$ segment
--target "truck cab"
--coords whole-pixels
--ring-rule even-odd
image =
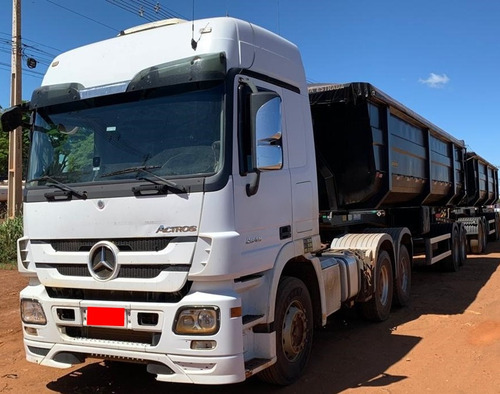
[[[29,286],[20,293],[27,360],[54,367],[68,367],[93,354],[106,359],[123,358],[148,364],[148,369],[163,381],[215,384],[238,382],[276,362],[274,319],[275,298],[282,272],[300,264],[311,260],[311,252],[319,249],[315,158],[306,82],[299,52],[293,44],[257,26],[228,17],[191,22],[177,20],[146,25],[123,32],[120,36],[60,54],[51,64],[40,88],[34,91],[30,104],[33,115],[30,158],[24,198],[24,237],[18,241],[20,272],[30,278]],[[313,318],[295,307],[292,314],[305,331],[297,340],[289,331],[291,362],[309,355]],[[308,273],[315,273],[309,262]]]

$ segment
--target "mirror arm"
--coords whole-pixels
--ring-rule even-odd
[[[258,170],[256,170],[256,178],[252,185],[250,183],[246,185],[246,193],[248,197],[250,197],[254,195],[258,192],[260,181],[260,171]]]

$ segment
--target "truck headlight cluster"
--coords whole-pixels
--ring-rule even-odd
[[[212,335],[218,332],[220,323],[220,317],[219,308],[210,306],[211,307],[185,307],[180,309],[177,314],[174,324],[174,333],[181,335]]]
[[[37,300],[29,299],[22,299],[20,307],[21,311],[21,317],[23,322],[27,324],[31,324],[44,325],[47,323],[47,320],[41,304]]]

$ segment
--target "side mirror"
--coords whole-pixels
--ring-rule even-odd
[[[1,114],[0,119],[3,132],[10,132],[14,130],[18,127],[24,125],[23,120],[23,115],[25,111],[26,113],[27,107],[24,103],[20,105],[17,105],[6,110]]]
[[[252,145],[252,168],[256,173],[256,179],[250,184],[246,184],[246,192],[249,197],[257,193],[260,181],[260,172],[265,171],[278,170],[282,168],[283,164],[282,135],[281,108],[281,99],[279,95],[273,92],[258,92],[250,94],[250,129]]]
[[[260,171],[278,170],[282,168],[283,162],[283,155],[281,141],[282,134],[281,113],[281,98],[275,92],[260,92],[251,94],[250,104],[252,145],[253,153],[253,166],[255,170]]]

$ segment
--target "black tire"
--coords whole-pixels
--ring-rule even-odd
[[[381,250],[378,256],[375,268],[375,280],[376,288],[372,297],[369,301],[361,304],[361,308],[364,318],[374,321],[384,321],[389,317],[390,313],[393,295],[393,274],[391,260],[387,251]]]
[[[495,232],[496,230],[495,237],[495,241],[499,240],[500,238],[500,216],[498,212],[495,212],[495,217],[494,215],[495,221]]]
[[[467,259],[467,253],[468,245],[466,231],[465,226],[464,226],[460,224],[459,229],[460,227],[460,256],[459,265],[462,266],[466,263]]]
[[[486,251],[488,240],[489,226],[488,222],[485,217],[482,217],[483,232],[482,243],[482,253],[485,253]]]
[[[394,305],[402,307],[408,304],[410,299],[411,281],[411,269],[412,271],[410,255],[407,248],[405,245],[401,245],[400,247],[397,265],[398,276],[394,278],[393,303]]]
[[[313,315],[311,299],[307,288],[301,280],[293,277],[283,277],[280,281],[277,292],[275,314],[276,340],[276,349],[277,359],[276,363],[258,374],[259,378],[269,383],[280,385],[289,385],[299,378],[306,366],[312,349],[313,331]]]
[[[493,242],[497,240],[497,234],[498,230],[497,229],[497,225],[495,217],[491,215],[487,215],[489,216],[486,219],[486,227],[488,235],[487,236],[487,241],[489,242]],[[489,221],[495,219],[493,223],[493,225],[494,233],[490,234],[489,233],[490,229],[490,225]]]
[[[471,253],[476,254],[480,254],[483,252],[483,248],[484,228],[481,220],[479,220],[477,226],[477,238],[470,238],[469,242]]]
[[[458,272],[460,265],[460,256],[461,252],[460,243],[460,232],[459,228],[455,223],[450,227],[451,233],[451,255],[447,257],[441,261],[440,267],[443,271],[450,272]]]

